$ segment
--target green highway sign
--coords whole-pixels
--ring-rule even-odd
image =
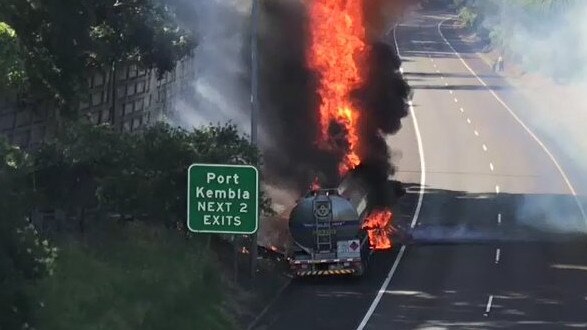
[[[258,227],[259,186],[258,171],[254,166],[240,165],[200,164],[192,164],[188,170],[187,225],[192,232],[207,233],[246,234],[256,233]]]

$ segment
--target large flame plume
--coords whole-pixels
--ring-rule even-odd
[[[319,111],[319,127],[318,146],[326,151],[341,154],[339,173],[342,177],[361,164],[360,149],[362,128],[369,125],[363,125],[360,120],[368,120],[363,117],[365,102],[356,102],[353,93],[365,87],[369,74],[369,60],[371,48],[368,46],[365,19],[365,4],[360,0],[311,0],[309,4],[309,15],[310,37],[307,58],[308,66],[319,75],[318,94],[320,98]],[[372,248],[377,249],[391,249],[389,230],[392,214],[389,209],[385,208],[374,212],[367,219],[364,226],[367,230]]]
[[[339,166],[339,172],[342,176],[354,168],[361,162],[358,154],[360,110],[351,100],[351,93],[359,88],[364,84],[365,76],[364,68],[368,50],[365,40],[366,36],[363,15],[363,1],[331,0],[314,0],[309,3],[310,44],[307,55],[308,64],[311,69],[319,73],[319,80],[318,93],[320,97],[319,113],[320,127],[318,146],[322,149],[339,153],[343,153],[341,162]]]

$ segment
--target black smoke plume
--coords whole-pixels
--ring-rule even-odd
[[[306,67],[306,49],[308,42],[307,22],[305,8],[300,1],[272,1],[262,1],[262,26],[260,42],[260,83],[263,127],[269,137],[264,146],[265,171],[267,180],[302,191],[307,188],[314,177],[318,176],[323,186],[336,186],[338,179],[338,164],[342,155],[325,152],[317,147],[319,115],[317,111],[319,103],[317,75]]]
[[[301,1],[262,1],[262,26],[260,44],[260,79],[263,127],[270,139],[264,145],[265,170],[266,178],[274,183],[302,190],[306,190],[314,177],[318,176],[323,187],[335,187],[339,182],[338,165],[344,154],[345,146],[338,148],[339,152],[328,152],[318,147],[319,119],[318,73],[310,71],[306,64],[306,50],[309,46],[306,10]],[[398,132],[401,126],[400,119],[407,115],[407,100],[410,89],[399,72],[400,60],[391,45],[381,42],[375,42],[370,45],[371,50],[367,70],[367,83],[353,94],[353,100],[361,110],[359,155],[363,162],[354,172],[367,186],[371,193],[373,207],[386,206],[394,193],[389,189],[388,178],[394,173],[390,160],[390,153],[384,135]],[[333,140],[339,140],[337,136],[345,133],[332,124]]]
[[[396,189],[390,189],[389,177],[394,174],[394,169],[390,159],[390,150],[385,140],[385,135],[394,134],[401,128],[401,119],[407,115],[408,111],[407,101],[410,93],[410,88],[399,71],[401,63],[399,56],[395,53],[395,46],[381,42],[375,42],[371,47],[367,81],[364,87],[355,93],[355,99],[361,109],[360,134],[360,146],[359,155],[362,161],[361,165],[355,170],[356,175],[362,178],[369,190],[369,200],[372,207],[386,207],[397,194]]]

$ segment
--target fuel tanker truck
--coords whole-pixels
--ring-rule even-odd
[[[308,276],[348,274],[361,277],[365,271],[368,258],[372,252],[369,246],[368,236],[362,225],[368,213],[367,192],[349,176],[338,188],[330,189],[313,188],[300,199],[290,213],[289,222],[289,229],[294,242],[288,253],[288,259],[291,272],[296,277]]]

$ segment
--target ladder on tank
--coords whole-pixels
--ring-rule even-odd
[[[314,200],[313,206],[316,228],[316,248],[317,252],[331,252],[333,247],[332,240],[332,203],[327,194],[325,195],[318,194]]]

